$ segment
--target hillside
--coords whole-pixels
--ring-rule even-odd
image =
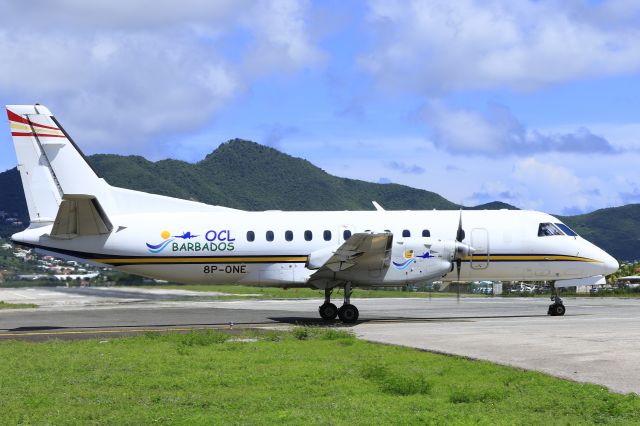
[[[618,259],[633,260],[640,258],[640,204],[633,204],[619,207],[602,209],[583,215],[559,217],[566,223],[587,240],[591,241]]]
[[[116,186],[247,210],[369,210],[374,209],[370,201],[375,200],[388,209],[457,209],[459,206],[432,192],[395,184],[378,184],[333,176],[303,159],[293,157],[266,146],[247,141],[236,139],[223,144],[201,161],[194,164],[176,160],[149,161],[140,156],[94,155],[87,158],[100,176]],[[581,234],[620,259],[636,259],[640,250],[640,204],[602,210],[585,215],[562,218]],[[0,173],[0,209],[27,222],[27,208],[16,168]],[[501,202],[493,202],[478,206],[465,208],[480,209],[517,208]],[[0,236],[7,236],[18,229],[5,223],[0,223]]]
[[[378,184],[332,176],[305,160],[284,154],[272,148],[242,140],[233,140],[221,145],[204,159],[195,164],[174,160],[151,162],[141,157],[124,157],[113,155],[93,155],[89,160],[98,173],[112,185],[242,209],[251,210],[279,209],[284,210],[316,210],[373,209],[371,201],[376,200],[388,209],[405,209],[410,207],[418,209],[447,208],[458,208],[455,204],[432,192],[394,184]]]

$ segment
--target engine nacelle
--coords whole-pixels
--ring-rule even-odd
[[[442,240],[431,238],[412,238],[388,239],[384,235],[380,241],[386,246],[385,252],[376,251],[379,255],[367,257],[366,247],[361,248],[361,252],[354,252],[351,260],[349,250],[344,253],[345,259],[328,265],[323,277],[315,276],[314,285],[325,284],[339,282],[351,282],[356,285],[387,286],[397,286],[413,283],[426,283],[443,277],[452,270],[457,259],[461,259],[472,253],[472,248],[462,243],[452,240]],[[338,249],[334,247],[326,247],[310,253],[305,266],[312,270],[322,268],[332,257]],[[389,248],[391,252],[390,257],[385,257]],[[327,280],[321,283],[321,278]]]
[[[461,259],[472,253],[473,249],[465,244],[452,240],[442,240],[431,238],[402,238],[394,241],[391,256],[391,263],[383,281],[391,283],[396,282],[406,283],[435,281],[451,271],[456,259]]]
[[[337,247],[331,246],[317,250],[313,252],[309,255],[305,266],[309,269],[317,269],[321,267],[333,256],[337,249]]]

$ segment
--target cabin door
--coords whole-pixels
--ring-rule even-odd
[[[485,269],[489,266],[490,258],[490,252],[488,231],[484,228],[474,228],[471,232],[471,239],[470,244],[474,251],[471,256],[471,260],[470,264],[472,269]]]

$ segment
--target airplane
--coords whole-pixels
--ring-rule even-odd
[[[46,107],[36,104],[6,106],[30,219],[28,228],[11,236],[13,241],[24,246],[100,264],[128,273],[175,282],[209,284],[221,283],[257,286],[308,287],[324,291],[324,302],[319,308],[320,318],[353,323],[359,319],[359,310],[350,302],[353,288],[395,287],[418,283],[487,280],[498,281],[553,281],[558,286],[563,280],[608,275],[618,270],[618,262],[603,250],[579,236],[559,219],[543,212],[522,210],[468,210],[386,211],[376,202],[372,211],[246,211],[157,195],[111,186],[94,171],[77,145]],[[547,313],[553,316],[563,316],[566,309],[556,290]],[[342,305],[339,309],[330,299],[335,288],[344,288]],[[176,237],[173,233],[184,227],[190,230]]]
[[[192,235],[190,231],[186,231],[188,232],[184,232],[182,235],[178,235],[174,236],[175,238],[188,239],[196,238],[200,235]]]

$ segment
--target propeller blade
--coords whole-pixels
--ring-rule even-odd
[[[457,282],[457,289],[456,293],[457,297],[457,303],[461,302],[460,301],[460,273],[462,260],[456,252],[456,260]],[[465,233],[462,227],[462,207],[460,208],[459,221],[458,226],[456,234],[456,242],[462,242],[465,237]]]
[[[462,227],[462,209],[460,209],[459,221],[458,228],[456,234],[456,241],[461,242],[463,241],[465,237],[465,233]]]
[[[457,281],[457,302],[459,305],[460,301],[460,277],[461,263],[461,259],[457,259],[456,261]]]

